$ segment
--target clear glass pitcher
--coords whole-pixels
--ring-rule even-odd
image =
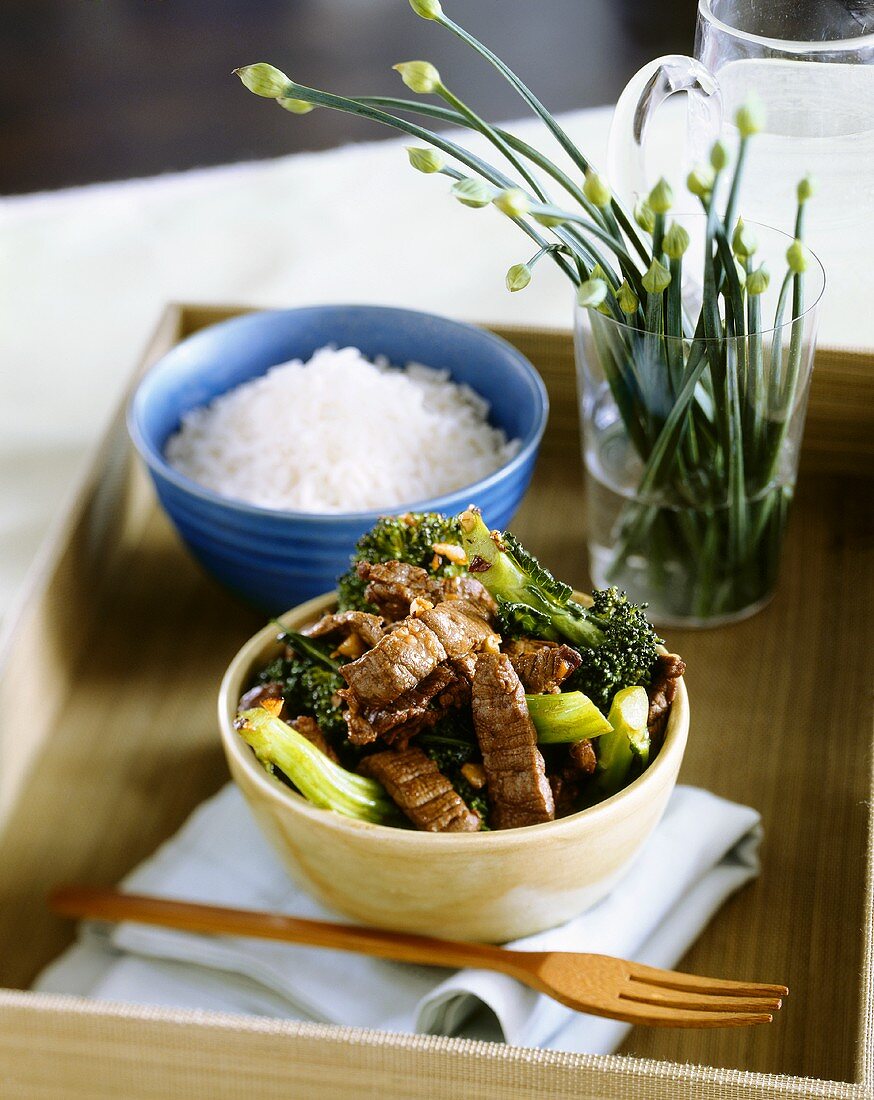
[[[736,108],[753,96],[761,100],[766,116],[765,128],[751,146],[738,206],[744,218],[783,229],[791,229],[797,180],[811,172],[819,187],[807,215],[806,239],[821,257],[831,282],[823,316],[832,339],[840,332],[841,318],[852,318],[858,331],[858,318],[869,313],[874,257],[874,2],[842,0],[699,0],[695,58],[673,55],[656,59],[632,78],[617,105],[610,143],[610,178],[620,195],[645,194],[655,181],[646,177],[644,154],[648,127],[659,105],[674,92],[686,92],[689,160],[706,161],[709,147],[718,134],[734,150],[737,136],[733,121]]]

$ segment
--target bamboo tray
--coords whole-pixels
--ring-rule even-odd
[[[133,463],[120,415],[96,455],[78,497],[34,569],[30,590],[0,649],[0,985],[0,1092],[3,1098],[116,1096],[139,1100],[180,1095],[267,1100],[315,1097],[518,1098],[868,1097],[874,1095],[869,694],[874,610],[869,567],[874,431],[874,363],[869,355],[823,351],[818,356],[798,496],[790,524],[779,591],[769,608],[747,622],[707,633],[671,632],[670,643],[686,656],[694,725],[681,778],[761,809],[766,829],[763,876],[727,904],[682,963],[690,971],[786,981],[793,993],[773,1026],[739,1031],[634,1031],[618,1057],[582,1056],[471,1042],[105,1003],[25,992],[34,975],[71,940],[72,928],[47,914],[44,895],[60,879],[112,884],[176,830],[194,807],[228,778],[214,725],[214,700],[221,672],[238,646],[261,622],[200,573],[170,531],[141,472]],[[569,335],[519,329],[503,332],[540,367],[551,393],[553,413],[535,480],[513,528],[561,576],[586,587],[579,445]],[[162,319],[144,362],[152,362],[182,336],[238,311],[171,306]]]

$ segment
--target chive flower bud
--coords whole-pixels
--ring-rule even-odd
[[[763,294],[768,288],[770,281],[770,273],[766,265],[763,262],[759,267],[752,271],[748,276],[746,282],[746,290],[750,296],[757,296]]]
[[[485,182],[475,177],[465,177],[455,182],[451,189],[451,194],[461,203],[472,208],[481,208],[489,205],[494,196],[494,190]]]
[[[594,206],[600,209],[608,206],[611,201],[611,190],[604,177],[589,168],[586,172],[583,188],[584,195]]]
[[[307,101],[299,99],[282,97],[280,96],[275,100],[282,108],[290,113],[301,115],[308,113],[315,109],[315,104]]]
[[[809,263],[809,256],[807,250],[800,239],[796,238],[789,247],[786,254],[786,259],[790,270],[795,274],[800,274],[807,270]]]
[[[735,122],[741,138],[747,138],[761,131],[764,126],[764,112],[760,103],[755,99],[751,98],[738,109],[735,116]]]
[[[522,217],[529,212],[530,204],[524,192],[517,188],[509,188],[499,192],[492,200],[496,207],[509,217],[514,218]]]
[[[410,0],[410,5],[413,11],[422,18],[430,20],[435,20],[441,17],[443,13],[439,0]]]
[[[535,221],[543,227],[552,228],[564,224],[567,220],[565,216],[557,215],[551,215],[538,213],[531,215]]]
[[[642,284],[645,290],[651,294],[657,294],[662,292],[667,289],[671,282],[671,275],[668,269],[654,258],[648,270],[642,279]]]
[[[617,301],[622,312],[627,315],[632,315],[637,311],[639,304],[639,299],[628,281],[624,280],[617,294]]]
[[[420,94],[429,94],[438,90],[442,85],[438,70],[429,62],[419,60],[395,64],[392,68],[400,74],[405,85],[413,91]]]
[[[590,278],[579,285],[577,292],[577,303],[582,307],[596,309],[602,305],[607,297],[608,289],[607,283],[599,278]]]
[[[655,186],[650,193],[647,200],[649,206],[654,213],[658,215],[665,215],[670,209],[673,202],[673,194],[670,186],[666,179],[662,177]]]
[[[422,173],[428,174],[440,172],[445,164],[445,159],[439,151],[433,148],[408,146],[406,149],[411,166]]]
[[[806,175],[799,182],[797,186],[797,199],[799,204],[803,204],[815,194],[816,190],[816,182],[810,175]]]
[[[651,234],[654,230],[655,226],[655,219],[653,211],[646,199],[639,199],[635,205],[633,214],[634,219],[638,226],[646,232]]]
[[[732,249],[736,257],[742,261],[750,258],[758,248],[758,241],[754,232],[749,226],[745,225],[742,218],[738,218],[735,230],[732,237]]]
[[[714,173],[710,166],[699,165],[693,168],[688,175],[686,181],[688,190],[693,194],[701,198],[707,198],[711,193],[715,182]]]
[[[670,226],[663,239],[663,249],[670,260],[680,260],[689,247],[690,243],[690,236],[686,229],[675,221]]]
[[[511,292],[517,292],[526,288],[531,281],[532,274],[531,269],[526,263],[519,263],[510,267],[506,275],[506,283],[507,289]]]
[[[281,96],[291,82],[285,74],[273,66],[266,63],[257,64],[241,67],[234,70],[234,74],[238,76],[248,90],[261,97],[275,99]]]
[[[722,141],[717,140],[712,147],[710,155],[710,164],[714,170],[720,171],[727,167],[730,158],[728,149]]]

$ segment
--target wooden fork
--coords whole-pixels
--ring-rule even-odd
[[[286,915],[213,906],[82,886],[67,886],[56,889],[49,898],[50,909],[63,916],[115,922],[131,921],[195,932],[263,938],[346,951],[421,965],[454,968],[472,967],[498,971],[578,1011],[643,1025],[692,1028],[743,1026],[770,1022],[788,991],[786,986],[708,978],[655,968],[609,956],[561,951],[517,951],[489,945],[454,941],[291,917]]]

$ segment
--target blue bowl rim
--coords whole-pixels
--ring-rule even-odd
[[[328,304],[284,309],[253,310],[206,327],[180,341],[143,374],[128,404],[126,419],[129,434],[139,454],[151,470],[179,489],[208,503],[252,516],[276,519],[284,518],[315,523],[329,523],[361,521],[392,513],[392,507],[408,512],[423,511],[442,511],[459,496],[485,491],[525,465],[537,449],[544,433],[549,413],[549,399],[543,379],[530,360],[508,341],[487,329],[437,314],[397,307],[363,304]],[[141,430],[138,420],[143,388],[152,375],[161,369],[167,357],[177,348],[204,335],[258,316],[307,312],[329,312],[337,309],[374,313],[384,316],[394,314],[437,320],[457,330],[473,331],[504,348],[523,370],[539,403],[535,421],[513,458],[486,477],[439,496],[383,508],[354,512],[336,512],[320,513],[269,508],[219,494],[182,474],[167,462],[162,454]]]

